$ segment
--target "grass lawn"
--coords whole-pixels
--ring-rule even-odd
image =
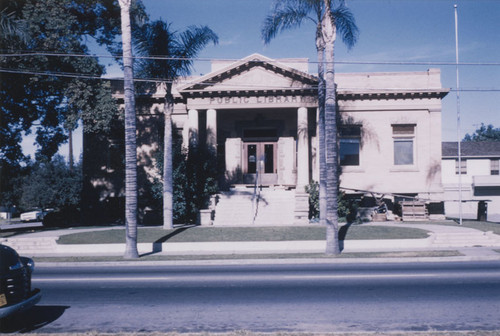
[[[188,227],[169,230],[163,230],[162,228],[150,227],[139,228],[138,243],[183,242],[252,241],[287,241],[310,240],[325,240],[326,231],[324,227],[312,225],[311,226],[269,227]],[[374,227],[359,225],[354,225],[340,229],[339,235],[341,240],[376,239],[415,239],[428,237],[427,231],[423,230],[405,227]],[[57,243],[61,244],[104,244],[125,243],[125,229],[110,229],[87,232],[75,233],[61,236]]]

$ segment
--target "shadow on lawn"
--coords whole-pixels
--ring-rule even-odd
[[[153,243],[153,247],[152,252],[146,253],[140,256],[142,257],[152,255],[157,253],[162,252],[162,244],[164,243],[175,236],[187,230],[188,229],[194,227],[192,226],[187,226],[176,229],[175,231],[174,231],[158,239],[154,242]]]

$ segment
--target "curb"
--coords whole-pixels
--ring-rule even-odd
[[[140,254],[160,253],[164,255],[193,255],[212,254],[216,255],[223,254],[274,254],[311,253],[323,253],[326,248],[326,241],[320,240],[314,241],[279,241],[225,242],[167,243],[158,244],[154,243],[138,243],[138,250]],[[341,241],[340,246],[343,252],[351,253],[356,252],[382,252],[401,251],[415,249],[430,249],[432,241],[430,237],[423,239],[400,239],[378,240],[353,240]],[[19,249],[20,253],[29,254],[33,256],[56,255],[81,256],[123,255],[125,251],[125,244],[81,244],[67,245],[53,244],[53,251],[43,251],[39,253],[28,250]]]
[[[194,242],[139,243],[137,247],[140,255],[157,255],[166,258],[170,256],[188,256],[183,260],[162,260],[156,261],[148,260],[98,261],[90,263],[104,266],[115,265],[179,265],[252,264],[329,263],[333,264],[340,263],[434,262],[471,261],[483,261],[500,260],[500,252],[492,251],[496,249],[500,250],[500,235],[469,228],[461,228],[448,226],[412,223],[404,225],[429,231],[428,238],[410,239],[346,240],[339,243],[343,253],[387,253],[447,251],[460,251],[463,255],[429,257],[409,256],[385,256],[363,257],[317,258],[313,256],[298,258],[292,254],[323,254],[326,248],[326,240],[282,241]],[[92,231],[96,229],[84,229],[82,230],[59,230],[10,239],[5,237],[0,242],[13,247],[22,255],[34,257],[76,257],[122,257],[125,252],[125,243],[117,244],[74,244],[70,245],[56,244],[60,235],[80,231]],[[86,265],[85,261],[71,262],[49,262],[41,264],[60,265],[73,264]],[[372,226],[400,226],[399,223],[374,223]],[[267,259],[258,259],[251,256],[258,254],[269,255]],[[479,240],[470,239],[470,233],[479,233]],[[241,259],[229,259],[222,256],[241,255]],[[462,237],[456,236],[458,232],[469,238],[464,244]],[[434,243],[438,237],[444,241],[439,244]],[[211,256],[208,260],[200,256]],[[242,256],[248,255],[248,259]]]
[[[383,258],[385,257],[363,258],[303,258],[277,259],[273,258],[265,259],[235,259],[191,260],[150,261],[136,261],[132,260],[114,261],[67,262],[37,262],[35,267],[39,268],[47,267],[92,267],[96,266],[103,267],[126,267],[149,266],[227,266],[250,265],[276,265],[325,264],[335,265],[338,264],[388,264],[417,263],[443,263],[483,261],[496,261],[500,262],[500,254],[497,256],[485,256],[481,257],[475,256],[433,257]]]

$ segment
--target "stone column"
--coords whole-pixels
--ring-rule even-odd
[[[190,109],[188,113],[188,125],[189,129],[188,134],[189,143],[189,147],[197,147],[198,145],[199,131],[199,118],[198,111],[194,109]]]
[[[308,133],[308,110],[304,107],[298,108],[297,117],[297,179],[295,201],[295,205],[294,220],[296,224],[305,224],[309,222],[308,215],[309,211],[308,196],[305,190],[305,186],[309,184],[309,156]]]
[[[217,152],[217,111],[213,109],[209,109],[208,111],[207,109],[206,120],[206,140],[208,148],[210,148],[213,152],[215,155]]]
[[[242,148],[243,144],[241,138],[227,138],[225,144],[225,155],[226,177],[228,184],[241,183],[242,175]]]
[[[304,191],[304,187],[309,183],[309,157],[308,134],[308,111],[306,107],[302,107],[298,109],[297,118],[297,190]]]
[[[312,173],[311,179],[319,182],[319,175],[320,177],[319,168],[319,163],[320,165],[319,157],[320,153],[319,148],[319,108],[317,108],[316,111],[316,136],[312,138],[311,139],[311,151],[312,149],[311,157],[312,165],[311,169]]]

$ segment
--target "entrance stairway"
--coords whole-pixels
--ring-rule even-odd
[[[20,237],[14,237],[12,238],[0,239],[0,243],[11,247],[18,251],[22,251],[23,254],[27,255],[31,255],[39,253],[47,252],[51,252],[56,250],[57,246],[56,241],[57,237],[38,237],[35,239],[27,237],[26,238]]]
[[[266,188],[254,190],[254,188],[235,188],[230,191],[221,193],[218,200],[215,210],[214,226],[250,226],[291,225],[294,223],[295,191],[282,189]]]

